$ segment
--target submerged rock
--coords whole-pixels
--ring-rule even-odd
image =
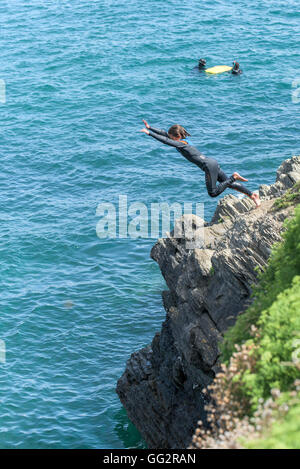
[[[213,379],[218,370],[219,346],[223,334],[229,326],[233,325],[238,315],[244,311],[251,302],[251,287],[256,280],[256,267],[262,268],[266,265],[273,244],[281,239],[284,220],[294,212],[292,206],[272,211],[275,200],[300,179],[300,157],[294,157],[283,162],[278,170],[275,184],[261,187],[260,192],[263,202],[259,209],[255,209],[251,200],[247,198],[241,200],[231,195],[226,196],[220,200],[211,222],[207,223],[193,215],[185,216],[176,222],[185,226],[194,227],[194,234],[201,230],[201,247],[191,248],[194,235],[189,231],[185,238],[174,238],[174,232],[167,238],[159,239],[152,249],[151,256],[158,264],[169,288],[162,294],[166,317],[160,333],[156,334],[151,344],[139,351],[132,354],[127,363],[125,371],[117,385],[117,393],[131,420],[139,430],[150,448],[186,448],[189,444],[198,420],[205,420],[205,397],[202,391]]]

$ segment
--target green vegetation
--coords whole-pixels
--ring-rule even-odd
[[[300,356],[297,352],[300,348],[300,276],[295,276],[292,287],[279,294],[276,300],[269,308],[262,311],[258,324],[258,334],[247,342],[248,345],[254,343],[255,365],[254,369],[247,369],[236,375],[235,379],[239,381],[241,387],[240,392],[248,398],[252,406],[253,411],[255,411],[261,398],[266,399],[269,397],[271,390],[275,388],[284,391],[288,391],[292,386],[294,382],[299,375],[299,370],[295,363]]]
[[[218,221],[219,225],[221,223],[227,222],[225,221],[230,221],[230,217],[226,215],[227,216],[220,217]]]
[[[243,443],[247,449],[299,449],[300,444],[299,440],[300,432],[300,404],[292,406],[284,418],[280,418],[274,423],[269,431],[263,432],[262,438]]]
[[[295,217],[285,222],[286,231],[283,236],[283,242],[274,246],[267,269],[258,275],[258,284],[253,288],[254,303],[244,314],[239,317],[234,327],[229,330],[225,335],[223,346],[223,359],[227,362],[232,355],[235,349],[235,344],[242,344],[246,340],[251,338],[251,325],[257,325],[261,317],[270,317],[274,313],[269,309],[277,299],[278,295],[292,286],[293,280],[297,275],[300,275],[300,205],[295,209]],[[289,316],[286,316],[286,324],[290,320]]]
[[[295,202],[300,202],[300,181],[299,181],[280,198],[275,201],[274,206],[274,210],[279,210],[283,208],[285,208],[291,205],[295,204]]]
[[[231,393],[232,399],[241,402],[241,398],[249,402],[249,407],[245,406],[244,415],[254,416],[262,402],[266,402],[270,397],[273,389],[278,389],[286,399],[285,404],[287,411],[282,415],[278,415],[269,427],[263,428],[261,435],[245,445],[250,448],[300,448],[300,411],[299,398],[296,403],[292,400],[293,386],[300,374],[300,204],[295,208],[295,217],[285,222],[286,231],[283,236],[283,241],[274,246],[267,268],[258,275],[259,280],[254,289],[254,301],[251,307],[242,315],[238,319],[235,325],[225,335],[223,346],[223,362],[229,367],[237,361],[236,357],[242,354],[244,362],[248,362],[248,366],[239,366],[233,379],[234,385]],[[297,184],[293,191],[288,191],[282,199],[278,202],[277,207],[281,208],[295,201],[295,196],[300,197],[300,184]]]

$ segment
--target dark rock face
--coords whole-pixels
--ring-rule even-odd
[[[293,212],[291,207],[278,211],[272,211],[275,198],[281,195],[300,179],[300,156],[283,162],[277,173],[277,182],[271,186],[262,186],[260,190],[263,201],[261,208],[254,210],[250,199],[238,199],[231,195],[221,198],[211,224],[204,224],[204,242],[202,248],[188,249],[188,239],[171,237],[158,240],[151,252],[151,256],[158,264],[170,290],[163,292],[163,302],[166,313],[166,319],[162,326],[161,332],[156,334],[151,344],[130,356],[124,373],[117,383],[117,392],[130,418],[142,434],[150,448],[186,448],[189,444],[198,420],[205,420],[204,406],[205,398],[201,391],[213,380],[218,367],[219,345],[224,331],[235,322],[238,314],[244,311],[250,303],[251,286],[256,280],[255,268],[265,266],[274,243],[280,240],[284,220]],[[181,218],[180,223],[186,224],[192,220],[198,227],[202,223],[193,214]]]

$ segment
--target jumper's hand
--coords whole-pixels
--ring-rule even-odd
[[[143,119],[143,123],[144,123],[146,128],[149,129],[150,127],[150,126],[145,119],[144,121]]]
[[[145,128],[144,128],[140,130],[142,132],[149,135],[149,131]]]

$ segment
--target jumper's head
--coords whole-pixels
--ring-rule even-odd
[[[206,65],[206,60],[204,59],[200,59],[199,58],[198,63],[199,68],[205,67]]]
[[[186,130],[185,128],[180,125],[176,124],[169,128],[168,133],[169,137],[173,139],[174,140],[178,140],[183,139],[190,135]]]

